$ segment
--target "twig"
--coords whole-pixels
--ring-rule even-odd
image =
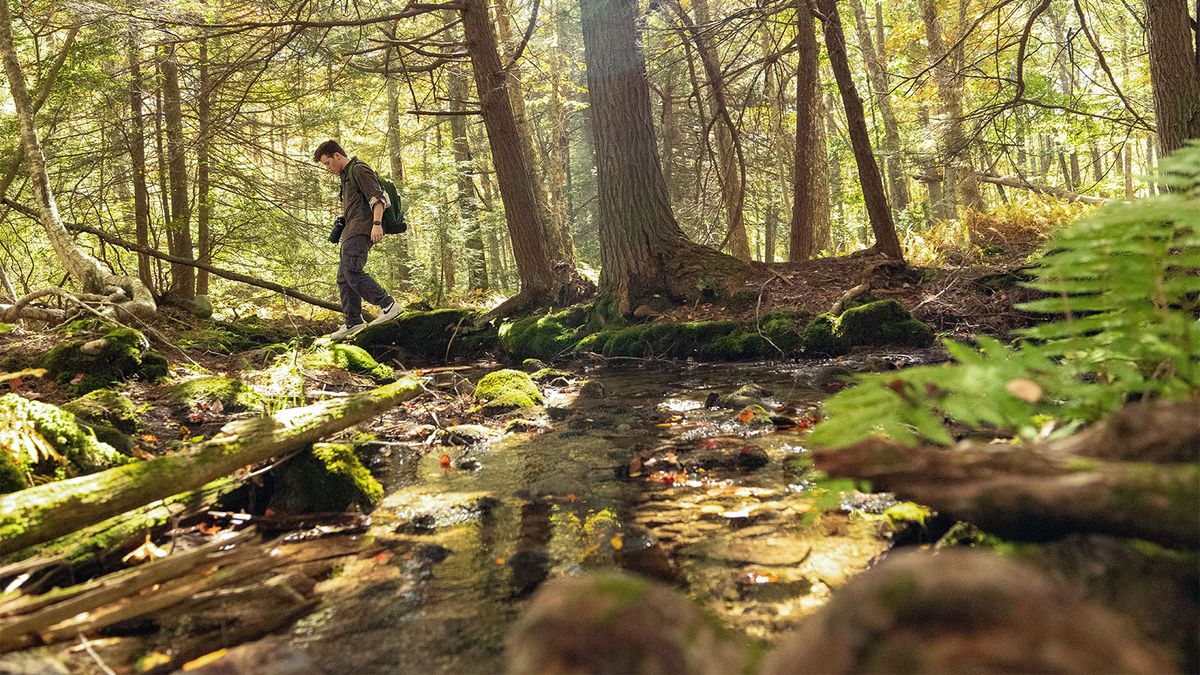
[[[79,636],[82,645],[87,654],[91,657],[98,667],[107,675],[117,675],[111,668],[110,669],[96,651],[93,649],[91,643],[81,631]]]

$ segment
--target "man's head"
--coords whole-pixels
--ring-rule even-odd
[[[349,161],[349,159],[346,153],[337,141],[333,140],[327,140],[319,145],[314,153],[313,160],[319,162],[331,173],[340,173]]]

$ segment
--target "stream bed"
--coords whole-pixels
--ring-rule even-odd
[[[681,589],[733,631],[762,644],[774,642],[827,600],[831,592],[892,547],[892,527],[882,511],[894,503],[888,496],[858,493],[848,481],[826,482],[809,467],[804,433],[817,417],[816,405],[852,369],[897,367],[929,355],[890,355],[871,361],[608,367],[585,373],[591,383],[581,392],[572,382],[548,387],[546,408],[509,414],[510,428],[533,430],[459,439],[466,444],[434,448],[384,443],[372,468],[388,491],[384,501],[373,513],[368,542],[385,546],[378,555],[351,560],[322,584],[323,605],[282,634],[260,643],[265,662],[279,665],[300,651],[316,667],[330,673],[495,672],[503,670],[503,638],[544,579],[620,568],[655,578]]]

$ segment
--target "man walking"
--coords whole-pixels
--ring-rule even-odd
[[[327,336],[335,340],[350,336],[365,326],[362,314],[362,300],[381,307],[381,314],[370,323],[375,324],[395,318],[403,309],[364,269],[371,246],[383,240],[382,216],[384,211],[390,204],[376,174],[368,165],[354,157],[348,157],[337,141],[329,140],[320,144],[314,153],[314,161],[320,162],[326,170],[341,177],[340,197],[343,205],[344,226],[340,240],[340,256],[337,280],[345,323],[343,327]]]

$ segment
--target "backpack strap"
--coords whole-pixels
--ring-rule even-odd
[[[356,158],[352,158],[345,168],[354,184],[361,197],[366,201],[367,199],[361,188],[356,175],[354,174],[353,169],[356,164],[361,164],[362,162]],[[390,200],[386,190],[383,190],[383,202],[385,211],[391,207]],[[370,204],[368,203],[368,210],[370,210]]]

